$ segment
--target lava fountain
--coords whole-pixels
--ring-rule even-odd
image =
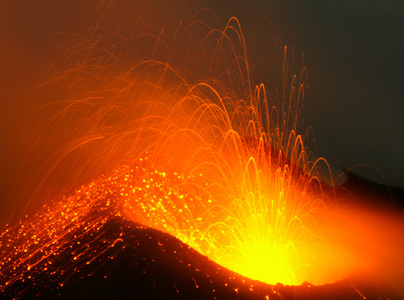
[[[364,263],[338,239],[334,217],[337,205],[333,187],[322,183],[328,170],[325,159],[316,159],[306,146],[312,139],[312,130],[302,126],[304,99],[308,91],[306,69],[301,67],[299,75],[294,75],[288,56],[288,50],[276,39],[273,50],[274,83],[264,84],[259,81],[257,68],[250,61],[241,27],[237,19],[232,17],[224,27],[212,26],[212,14],[202,9],[187,24],[169,19],[144,22],[147,13],[139,14],[136,25],[120,24],[120,30],[130,34],[125,36],[104,28],[104,19],[80,35],[83,42],[75,42],[57,62],[58,69],[34,94],[27,105],[36,108],[28,120],[37,124],[35,131],[38,145],[52,149],[53,153],[39,170],[40,180],[34,199],[40,198],[52,187],[75,186],[54,200],[50,201],[35,215],[6,230],[1,237],[2,262],[0,268],[2,292],[15,282],[33,280],[38,272],[48,272],[51,278],[62,285],[67,280],[63,274],[75,269],[75,262],[85,259],[89,265],[107,250],[81,244],[78,235],[71,237],[78,228],[87,233],[96,231],[112,216],[118,216],[171,235],[223,267],[250,278],[270,284],[299,285],[306,281],[317,285],[336,282],[360,270]],[[64,247],[71,247],[71,261],[56,271],[51,268],[52,260]],[[37,108],[34,99],[46,98],[47,104]],[[109,249],[121,240],[117,238],[111,242],[105,241]],[[31,154],[35,159],[35,146]]]

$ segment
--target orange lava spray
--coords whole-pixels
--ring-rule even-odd
[[[33,114],[32,120],[46,120],[39,124],[41,135],[38,143],[46,141],[55,152],[48,161],[36,194],[67,178],[74,183],[90,182],[61,197],[56,209],[45,206],[46,213],[37,216],[23,226],[28,226],[31,237],[13,252],[6,246],[1,274],[6,275],[12,268],[32,270],[31,258],[46,249],[45,259],[57,252],[70,228],[85,225],[88,231],[98,228],[111,212],[175,236],[215,262],[242,275],[268,283],[300,284],[305,281],[317,284],[333,282],[350,274],[356,259],[341,246],[329,230],[332,201],[332,188],[320,182],[321,165],[327,165],[324,159],[313,159],[306,146],[312,132],[302,128],[304,98],[307,91],[306,68],[298,75],[291,75],[286,47],[280,47],[277,74],[278,83],[269,88],[258,80],[250,64],[241,27],[237,19],[232,17],[224,27],[213,27],[202,21],[192,21],[188,25],[170,20],[163,24],[147,22],[151,26],[129,27],[135,31],[127,38],[106,30],[99,24],[84,35],[92,38],[69,48],[69,68],[51,78],[35,96],[48,98],[49,103]],[[84,249],[83,255],[97,256],[96,249]],[[79,64],[70,65],[75,55],[79,57]],[[29,233],[21,229],[21,240]],[[10,283],[17,278],[8,274]],[[12,239],[7,232],[1,237]],[[89,216],[82,220],[81,215]]]

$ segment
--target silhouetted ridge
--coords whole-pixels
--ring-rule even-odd
[[[267,299],[300,299],[362,299],[352,284],[352,279],[330,285],[317,287],[306,284],[299,286],[269,285],[245,278],[218,265],[172,236],[127,220],[121,217],[111,217],[94,231],[88,231],[84,225],[69,233],[65,238],[69,240],[58,252],[47,260],[31,257],[32,267],[27,272],[21,271],[21,279],[7,286],[3,291],[2,298],[29,299],[35,297],[47,299],[172,299]],[[370,285],[355,285],[367,299],[379,299],[376,284]],[[83,250],[89,247],[96,251],[91,255],[82,256]],[[56,277],[48,275],[55,272],[61,276]]]
[[[346,189],[358,200],[365,199],[365,205],[373,204],[384,207],[384,209],[389,208],[393,210],[399,209],[402,210],[404,209],[404,188],[402,187],[389,186],[386,184],[381,184],[365,178],[349,170],[343,169],[344,173],[349,178],[340,186]]]

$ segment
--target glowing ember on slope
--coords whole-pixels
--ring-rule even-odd
[[[14,282],[31,279],[23,277],[39,265],[46,272],[60,249],[71,248],[71,262],[50,271],[54,281],[65,282],[63,274],[75,269],[75,262],[85,259],[90,263],[120,240],[105,240],[106,247],[102,249],[91,245],[71,244],[79,236],[70,236],[77,227],[94,236],[111,216],[121,216],[170,234],[219,264],[248,277],[269,283],[300,284],[305,281],[317,284],[333,282],[346,276],[358,266],[329,231],[328,208],[325,186],[317,178],[319,161],[313,161],[304,144],[311,132],[299,128],[306,85],[304,68],[300,80],[295,75],[290,78],[286,47],[280,50],[281,61],[277,76],[279,82],[274,89],[267,90],[263,84],[254,84],[242,33],[237,20],[232,18],[223,30],[212,29],[201,21],[185,28],[182,24],[168,25],[153,34],[143,34],[112,44],[98,45],[105,37],[95,39],[94,45],[85,44],[84,61],[50,83],[51,91],[66,92],[61,101],[55,94],[52,103],[45,107],[52,111],[43,133],[44,140],[56,133],[61,140],[66,139],[66,148],[58,151],[47,175],[64,181],[66,175],[60,176],[65,167],[70,172],[70,181],[101,169],[105,175],[65,196],[57,203],[48,205],[30,220],[22,221],[16,231],[6,231],[2,236],[2,277],[6,281],[2,288]],[[124,49],[134,51],[132,64],[124,67],[124,76],[116,76],[113,62],[122,63],[113,53]],[[83,165],[75,161],[70,167],[68,158],[84,149],[91,153]],[[184,57],[172,49],[184,48],[184,40],[189,41],[190,53]],[[156,41],[144,50],[144,36]],[[112,56],[103,61],[98,51]],[[86,60],[92,57],[97,58],[95,66]],[[206,32],[205,36],[195,36],[194,31]],[[202,59],[213,51],[212,58]],[[138,58],[135,51],[144,51]],[[115,171],[106,172],[112,165]]]
[[[219,264],[248,277],[272,284],[279,282],[286,284],[300,284],[304,281],[310,281],[318,284],[344,278],[351,270],[352,262],[347,254],[328,233],[320,224],[323,220],[318,212],[325,213],[324,203],[316,197],[318,208],[308,195],[312,193],[306,185],[304,192],[299,191],[299,187],[291,194],[302,203],[276,202],[284,199],[284,192],[278,199],[267,201],[272,194],[264,194],[264,187],[259,191],[238,195],[235,186],[228,190],[222,186],[217,191],[217,177],[204,178],[204,174],[200,169],[197,176],[181,174],[170,170],[170,163],[164,167],[156,165],[151,154],[141,158],[133,171],[121,177],[121,195],[125,200],[125,215],[140,223],[173,235]],[[316,181],[312,189],[320,189]],[[307,176],[300,175],[308,180]]]
[[[220,207],[215,202],[204,199],[200,189],[209,185],[208,181],[204,184],[195,186],[196,180],[192,176],[184,177],[173,171],[164,171],[153,163],[151,154],[141,158],[133,166],[125,165],[87,185],[81,187],[69,195],[63,196],[59,200],[47,205],[33,217],[21,221],[18,226],[6,230],[1,236],[1,247],[2,259],[0,271],[2,280],[1,287],[3,291],[9,286],[19,282],[32,281],[34,285],[40,283],[36,280],[43,280],[43,275],[53,283],[57,282],[62,286],[70,277],[73,271],[79,272],[79,266],[96,262],[105,252],[110,252],[109,259],[120,254],[113,251],[114,246],[122,240],[121,236],[111,237],[99,236],[100,229],[113,217],[117,216],[136,220],[146,225],[168,232],[227,267],[244,268],[246,273],[265,281],[284,279],[286,282],[298,274],[292,264],[288,274],[282,273],[285,268],[285,264],[278,264],[269,255],[268,250],[277,248],[277,241],[260,249],[247,247],[251,241],[235,232],[248,231],[252,228],[234,228],[235,222],[245,224],[253,220],[235,220],[237,211],[230,208]],[[237,247],[258,250],[253,256],[244,256]],[[86,236],[95,236],[91,242],[85,243],[81,241]],[[291,262],[282,259],[283,253],[277,253],[277,259],[286,264]],[[258,266],[263,266],[262,273],[255,273]],[[196,216],[196,212],[202,207],[206,208]],[[298,255],[295,248],[291,253]],[[70,257],[57,258],[66,254]],[[245,265],[244,259],[251,264]]]

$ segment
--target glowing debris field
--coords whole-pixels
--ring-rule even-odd
[[[15,224],[6,225],[0,237],[0,293],[3,298],[27,299],[32,297],[79,299],[119,299],[126,298],[177,299],[390,299],[373,276],[389,254],[388,249],[401,246],[399,242],[388,242],[371,223],[375,220],[349,209],[351,203],[336,188],[326,160],[315,156],[308,147],[314,140],[313,129],[305,123],[305,101],[309,93],[307,68],[290,61],[294,54],[276,37],[268,50],[269,58],[258,67],[251,62],[239,20],[233,17],[223,23],[208,9],[197,10],[185,20],[148,1],[121,19],[115,10],[124,11],[113,1],[100,1],[97,11],[87,17],[80,32],[63,33],[59,47],[67,50],[56,57],[44,80],[24,101],[27,117],[24,133],[32,144],[24,166],[38,170],[30,180],[32,192],[20,210],[29,212]],[[394,227],[393,235],[399,233],[399,227]]]
[[[269,285],[249,279],[222,267],[172,236],[131,221],[125,213],[129,208],[132,212],[131,200],[141,188],[150,189],[154,187],[161,188],[162,182],[158,181],[158,177],[170,178],[173,174],[161,173],[148,174],[157,183],[151,183],[138,176],[139,185],[133,186],[135,169],[124,166],[108,176],[104,176],[51,204],[47,205],[33,217],[22,220],[17,226],[8,228],[1,236],[1,293],[4,298],[52,298],[56,297],[80,299],[112,299],[118,297],[152,298],[213,299],[318,299],[385,299],[383,293],[376,288],[376,283],[372,284],[347,280],[330,285],[316,286],[306,283],[300,286]],[[154,206],[144,207],[145,203],[137,203],[145,210],[153,210]],[[266,271],[276,274],[277,270],[270,268]],[[183,197],[169,191],[172,197]]]

